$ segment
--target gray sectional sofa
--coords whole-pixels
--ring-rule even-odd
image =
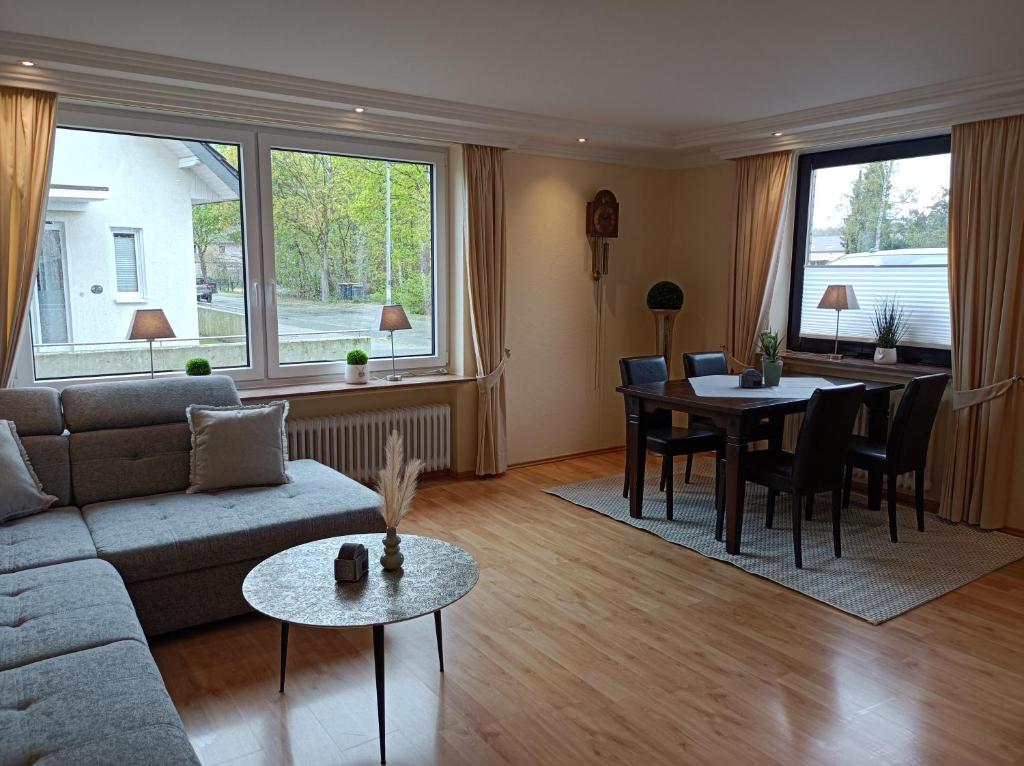
[[[288,464],[294,482],[280,486],[229,490],[213,494],[188,494],[190,435],[184,410],[190,404],[230,405],[240,402],[230,377],[212,376],[143,382],[83,384],[59,392],[45,388],[0,390],[0,418],[13,421],[44,489],[59,499],[50,510],[0,525],[0,764],[197,764],[197,760],[145,641],[149,636],[245,613],[240,584],[249,570],[262,559],[290,546],[323,537],[385,530],[376,509],[377,496],[363,486],[311,460]]]

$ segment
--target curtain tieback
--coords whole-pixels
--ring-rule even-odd
[[[1024,382],[1024,376],[1015,375],[1007,379],[990,385],[963,391],[957,391],[952,394],[951,400],[953,410],[957,411],[982,404],[1004,395],[1017,383]]]
[[[505,372],[506,361],[510,354],[510,350],[506,348],[500,361],[494,369],[485,375],[476,375],[479,391],[482,394],[487,393],[495,387]]]

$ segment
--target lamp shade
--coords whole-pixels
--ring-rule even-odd
[[[826,290],[819,303],[817,308],[821,309],[842,310],[855,310],[860,308],[852,285],[829,285]]]
[[[152,340],[172,338],[176,337],[162,309],[141,309],[134,312],[128,340]]]
[[[386,331],[391,331],[411,329],[411,325],[402,305],[398,304],[382,306],[377,330]]]

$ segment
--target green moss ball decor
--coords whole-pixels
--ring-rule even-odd
[[[367,354],[362,349],[354,349],[348,352],[346,359],[348,365],[358,366],[367,364],[368,360]]]
[[[187,361],[186,366],[186,374],[190,376],[206,376],[212,374],[212,369],[208,360],[200,358],[194,358]]]
[[[648,291],[646,300],[648,308],[654,310],[680,310],[684,302],[684,292],[676,283],[669,281],[660,281],[653,285]]]

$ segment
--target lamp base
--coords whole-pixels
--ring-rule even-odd
[[[392,382],[397,382],[403,380],[403,376],[399,374],[393,374],[386,376],[385,380]]]
[[[835,353],[831,353],[826,355],[827,360],[834,362],[840,361],[844,358],[842,354]]]

